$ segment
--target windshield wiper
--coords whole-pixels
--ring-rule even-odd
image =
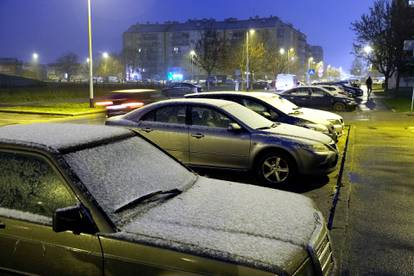
[[[176,188],[175,189],[167,190],[166,191],[160,190],[154,191],[137,198],[125,204],[120,206],[115,209],[114,213],[118,213],[125,210],[130,208],[135,205],[137,205],[147,200],[157,196],[160,195],[168,195],[165,197],[161,197],[164,199],[168,199],[182,193],[182,191]]]

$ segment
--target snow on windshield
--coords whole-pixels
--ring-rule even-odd
[[[288,100],[276,95],[275,95],[271,97],[262,97],[261,99],[280,110],[286,114],[292,113],[293,112],[298,108],[297,105],[296,105]]]
[[[65,159],[98,203],[115,223],[121,219],[119,216],[114,214],[115,209],[141,196],[157,190],[183,189],[194,181],[196,177],[193,173],[149,143],[137,137],[127,139],[113,143],[66,154]]]
[[[249,127],[255,129],[264,127],[268,127],[273,124],[273,122],[260,115],[253,111],[243,106],[238,104],[232,104],[234,103],[223,106],[222,105],[222,109],[228,112],[241,121]]]

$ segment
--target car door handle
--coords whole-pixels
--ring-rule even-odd
[[[6,227],[6,225],[4,223],[0,222],[0,229],[5,229]]]
[[[201,133],[195,133],[191,134],[191,136],[196,138],[199,139],[204,137],[205,136]]]
[[[148,128],[141,128],[141,130],[148,133],[152,131],[152,129],[147,127]]]

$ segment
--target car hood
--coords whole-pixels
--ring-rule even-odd
[[[301,116],[308,116],[314,118],[319,118],[323,120],[334,120],[332,119],[338,120],[342,119],[342,117],[332,112],[315,109],[307,108],[300,108],[299,111],[301,111],[303,115]]]
[[[326,144],[330,144],[332,141],[331,137],[328,136],[320,132],[312,130],[306,128],[287,124],[281,123],[276,126],[276,127],[268,129],[262,130],[260,131],[267,134],[275,134],[289,137],[310,140],[321,143]]]
[[[321,222],[322,215],[314,208],[313,201],[305,196],[256,186],[199,177],[198,181],[190,189],[160,205],[153,208],[121,227],[122,232],[109,235],[113,237],[175,250],[196,255],[264,270],[279,274],[294,272],[307,256],[306,248],[313,234]]]

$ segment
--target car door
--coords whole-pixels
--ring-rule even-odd
[[[282,94],[283,97],[291,101],[297,105],[300,106],[309,106],[310,91],[309,90],[307,87],[299,87],[290,90],[285,93]]]
[[[218,167],[244,169],[248,168],[248,162],[250,150],[250,133],[245,130],[236,131],[232,131],[228,129],[230,123],[235,123],[235,121],[225,114],[212,107],[206,106],[199,106],[195,105],[191,107],[191,123],[189,131],[189,143],[190,165],[197,166]]]
[[[330,108],[332,105],[332,96],[330,95],[326,92],[321,89],[316,87],[312,87],[311,90],[312,91],[310,99],[310,105],[311,107],[320,108]]]
[[[79,203],[62,176],[53,164],[42,155],[21,151],[0,150],[0,216],[0,275],[15,273],[45,275],[95,275],[102,274],[102,252],[97,235],[81,234],[76,235],[69,231],[57,233],[52,230],[52,216],[56,209],[75,205]]]
[[[149,112],[141,117],[138,122],[137,128],[138,132],[165,150],[183,163],[189,163],[189,128],[186,122],[186,105],[174,105],[163,106]]]

